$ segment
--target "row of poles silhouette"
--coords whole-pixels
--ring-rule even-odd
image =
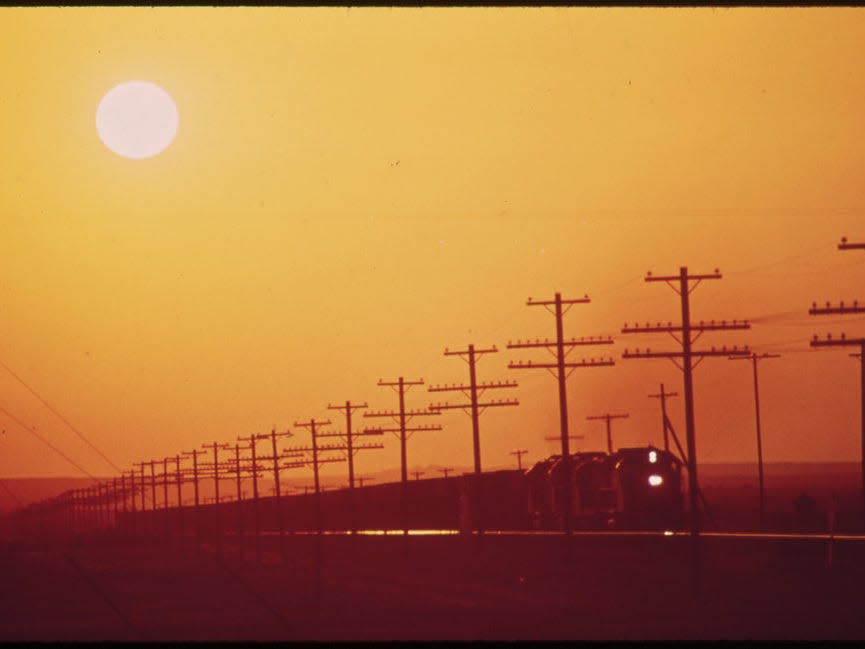
[[[346,430],[326,432],[331,420],[313,418],[293,424],[309,434],[310,444],[279,448],[279,441],[295,435],[289,430],[239,437],[234,444],[213,442],[171,457],[133,463],[134,469],[88,488],[71,490],[40,505],[64,512],[70,530],[109,527],[121,519],[130,534],[143,527],[155,533],[155,513],[159,506],[158,487],[162,486],[162,510],[174,509],[178,538],[184,538],[184,485],[193,485],[195,542],[202,549],[200,481],[213,480],[214,504],[221,503],[220,481],[235,480],[234,501],[243,502],[242,480],[251,478],[256,557],[261,560],[261,540],[259,479],[272,472],[280,553],[286,557],[286,528],[281,505],[281,472],[307,467],[313,468],[315,533],[323,534],[320,473],[321,464],[347,461],[351,511],[351,533],[358,532],[354,512],[354,458],[359,451],[384,448],[382,443],[363,442],[365,438],[392,433],[399,439],[404,535],[409,535],[406,489],[408,484],[407,440],[415,433],[442,430],[440,425],[415,423],[418,418],[436,416],[447,410],[463,410],[471,417],[474,463],[472,486],[474,529],[480,542],[483,536],[479,416],[487,409],[520,405],[516,399],[491,399],[484,396],[491,391],[518,387],[516,381],[478,381],[477,364],[483,356],[500,351],[494,346],[482,349],[469,344],[466,349],[444,351],[445,356],[457,356],[468,364],[469,382],[461,384],[428,386],[429,393],[460,393],[466,401],[432,403],[426,410],[407,408],[406,395],[413,387],[425,385],[423,379],[379,381],[378,386],[392,389],[398,397],[398,410],[363,411],[364,419],[385,420],[385,425],[354,428],[353,414],[369,407],[367,403],[328,404],[328,409],[342,412]],[[686,445],[683,449],[667,414],[666,398],[679,395],[660,386],[659,393],[648,396],[660,399],[665,451],[672,436],[688,474],[689,521],[694,588],[699,593],[700,576],[699,539],[701,527],[693,391],[693,370],[707,357],[752,361],[754,381],[760,502],[760,525],[764,526],[764,486],[757,369],[759,362],[779,355],[753,352],[746,346],[695,348],[695,343],[705,333],[751,329],[748,320],[692,321],[690,295],[701,282],[723,278],[718,270],[696,275],[683,266],[676,275],[661,276],[648,273],[643,280],[648,283],[666,283],[680,296],[681,323],[625,324],[622,334],[668,334],[678,343],[674,350],[624,349],[622,359],[669,359],[682,371]],[[590,303],[589,297],[565,298],[557,292],[551,300],[527,300],[527,306],[542,306],[555,317],[556,339],[508,342],[507,349],[544,349],[552,354],[551,361],[511,361],[507,368],[519,370],[546,369],[558,380],[560,435],[552,438],[560,442],[562,462],[571,462],[570,440],[580,437],[569,432],[566,380],[577,368],[595,368],[615,365],[612,358],[569,358],[576,348],[613,344],[612,337],[564,338],[563,316],[575,305]],[[842,336],[811,339],[811,347],[858,346],[862,381],[862,497],[865,504],[865,339]],[[574,485],[572,471],[564,470],[564,533],[571,537],[574,528],[572,504]],[[837,306],[812,304],[809,315],[865,314],[865,305],[841,303]],[[218,505],[213,510],[215,552],[222,553],[222,522]],[[606,422],[608,452],[612,453],[611,421],[629,415],[605,413],[587,418]],[[839,250],[865,249],[865,243],[851,243],[842,238]],[[236,531],[242,540],[243,516],[238,506]],[[171,535],[168,515],[162,520],[166,537]],[[520,469],[525,449],[514,450]],[[270,442],[265,451],[258,445]]]

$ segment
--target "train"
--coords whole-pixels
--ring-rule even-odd
[[[577,453],[570,455],[570,462],[563,462],[562,455],[555,455],[532,466],[526,473],[528,500],[533,529],[562,529],[566,523],[568,475],[572,486],[571,521],[576,529],[621,529],[636,530],[681,529],[684,518],[684,505],[682,471],[682,462],[672,453],[651,446],[620,449],[612,454],[597,452]]]
[[[75,514],[68,510],[69,500],[61,498],[43,505],[26,507],[14,516],[20,529],[81,531],[112,528],[132,534],[201,534],[204,539],[282,530],[289,532],[365,530],[456,530],[469,534],[477,530],[563,530],[569,522],[575,530],[681,530],[684,522],[683,464],[675,455],[650,445],[645,447],[621,448],[613,453],[581,452],[570,454],[568,463],[556,454],[524,470],[502,470],[371,485],[353,489],[344,488],[314,493],[229,500],[219,504],[202,502],[198,508],[170,506],[136,511],[118,502],[80,503]],[[566,515],[569,500],[571,508],[570,521]]]

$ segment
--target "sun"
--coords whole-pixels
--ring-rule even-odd
[[[146,81],[135,80],[122,83],[111,89],[102,99],[96,111],[96,128],[102,142],[113,152],[130,159],[142,159],[154,156],[165,150],[174,140],[178,129],[179,117],[175,103],[169,94],[156,84]]]

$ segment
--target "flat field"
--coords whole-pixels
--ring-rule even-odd
[[[132,544],[108,537],[92,538],[73,546],[6,542],[0,555],[4,578],[0,584],[0,640],[640,640],[685,639],[865,640],[865,600],[860,596],[865,570],[865,553],[862,542],[835,542],[830,567],[827,542],[703,538],[701,596],[694,599],[688,537],[576,536],[567,548],[563,536],[489,536],[479,548],[476,539],[464,537],[359,537],[323,537],[321,548],[321,577],[316,579],[316,537],[288,537],[289,563],[281,562],[275,537],[266,537],[260,566],[248,548],[242,559],[231,546],[219,560],[206,545],[203,555],[154,542]]]

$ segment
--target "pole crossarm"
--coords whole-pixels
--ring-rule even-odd
[[[439,431],[443,430],[442,429],[441,425],[435,424],[433,425],[421,425],[410,427],[406,427],[403,429],[398,427],[392,428],[383,428],[377,429],[384,433],[388,432],[397,433],[404,429],[407,432]],[[430,413],[434,415],[439,413]]]
[[[557,304],[576,304],[591,303],[591,299],[586,295],[582,298],[578,298],[554,300],[548,300],[536,301],[531,297],[527,298],[526,306],[553,306]]]
[[[626,414],[608,414],[592,416],[587,416],[586,419],[589,420],[608,420],[629,418],[629,414],[625,413]]]
[[[736,346],[729,348],[725,346],[718,349],[713,347],[709,350],[691,350],[689,353],[668,351],[660,352],[653,352],[648,348],[642,351],[638,348],[633,350],[625,349],[621,358],[629,359],[636,358],[684,358],[686,355],[692,357],[733,356],[742,356],[749,357],[751,352],[747,346],[741,349]]]
[[[741,321],[737,320],[727,321],[726,320],[716,321],[713,320],[708,322],[701,321],[697,324],[690,324],[690,331],[697,331],[701,332],[708,331],[735,330],[746,330],[751,328],[750,323],[746,320]],[[670,323],[665,324],[659,323],[652,325],[649,323],[642,325],[636,324],[629,326],[625,324],[620,332],[625,333],[643,333],[682,332],[685,328],[681,325],[674,325]]]
[[[468,350],[450,350],[449,348],[445,348],[444,353],[445,356],[462,356],[467,355],[471,352]],[[488,353],[496,353],[499,351],[494,344],[491,348],[481,349],[474,349],[474,355],[480,355]]]
[[[581,440],[585,439],[585,435],[579,434],[581,435],[570,435],[570,434],[566,437],[569,439]],[[545,440],[550,441],[560,441],[562,436],[549,436],[544,438]]]
[[[810,342],[810,347],[831,347],[854,346],[861,346],[865,345],[865,338],[846,338],[846,336],[842,334],[840,338],[832,338],[831,335],[824,339],[819,339],[816,334]]]
[[[747,356],[734,356],[728,357],[728,360],[758,360],[776,358],[782,357],[778,354],[765,353],[758,354],[754,352]],[[668,397],[672,393],[667,393]]]
[[[475,405],[479,408],[497,407],[506,406],[515,406],[519,405],[519,401],[514,399],[504,399],[485,402],[479,402]],[[429,405],[430,409],[436,410],[461,409],[471,408],[471,404],[460,404],[436,403]]]
[[[611,336],[603,337],[601,336],[595,337],[591,337],[572,338],[568,340],[563,340],[562,345],[568,347],[607,344],[613,344],[614,340]],[[533,341],[528,340],[526,341],[518,340],[515,342],[508,341],[507,346],[508,349],[532,348],[543,348],[556,347],[558,343],[554,340],[545,339],[542,341],[537,339]]]
[[[580,362],[567,362],[560,365],[565,368],[572,368],[602,366],[611,366],[615,364],[612,358],[592,358],[587,360],[582,358]],[[517,361],[508,363],[508,369],[554,369],[559,368],[560,364],[554,363],[539,363],[532,361]]]
[[[825,307],[817,307],[817,302],[812,302],[812,306],[807,313],[810,315],[825,315],[850,314],[865,313],[865,306],[858,305],[858,300],[854,300],[852,306],[846,304],[842,301],[837,305],[833,307],[830,302],[826,302]]]
[[[398,411],[372,411],[363,413],[364,417],[384,417],[399,418],[401,413]],[[405,410],[403,414],[406,417],[435,415],[436,413],[423,410],[418,410]]]
[[[664,276],[654,276],[650,270],[645,277],[645,282],[661,282],[680,281],[682,277],[681,275]],[[699,281],[707,279],[720,279],[723,277],[717,268],[713,273],[703,274],[686,274],[686,280],[697,280]]]
[[[865,243],[849,243],[846,237],[842,237],[841,241],[838,245],[838,250],[865,249]]]
[[[518,387],[518,383],[514,381],[492,381],[490,382],[478,382],[476,388],[480,390],[506,388],[513,388]],[[429,392],[448,392],[452,391],[459,392],[463,392],[471,389],[471,385],[445,384],[439,385],[431,385],[428,389]]]

